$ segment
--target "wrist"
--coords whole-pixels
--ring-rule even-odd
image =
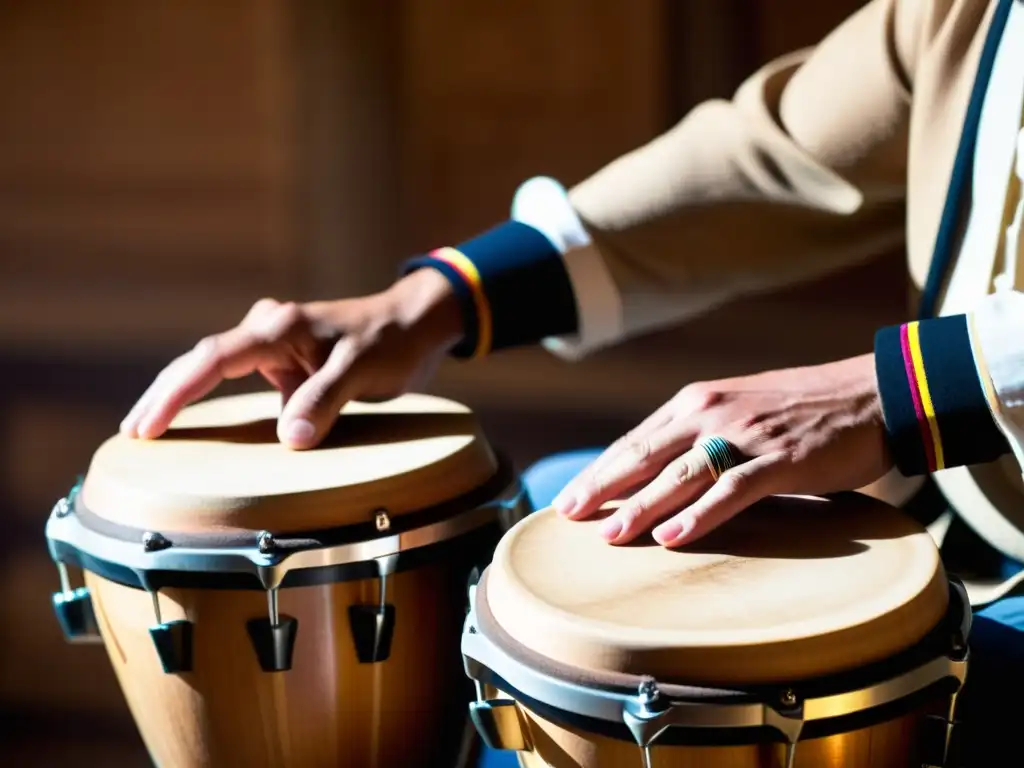
[[[447,352],[457,345],[465,334],[464,321],[457,296],[450,281],[437,270],[428,267],[415,270],[397,281],[385,292],[397,322],[411,331],[430,348]]]

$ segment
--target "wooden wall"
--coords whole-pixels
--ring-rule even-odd
[[[130,722],[100,649],[64,646],[47,604],[57,579],[45,555],[41,527],[50,508],[160,365],[203,335],[228,326],[258,297],[301,298],[359,293],[383,287],[404,255],[470,234],[504,216],[517,183],[540,172],[575,182],[621,153],[657,135],[700,99],[729,94],[744,74],[773,54],[812,42],[860,2],[808,4],[799,0],[523,0],[484,4],[474,0],[237,0],[154,3],[37,1],[0,4],[0,454],[0,515],[18,549],[0,565],[7,618],[0,622],[0,711],[49,719],[88,716],[130,731]],[[643,339],[571,367],[534,350],[516,351],[473,366],[447,365],[435,386],[480,408],[520,458],[604,433],[575,431],[580,423],[628,423],[691,379],[865,350],[871,325],[898,312],[903,296],[898,263],[868,265],[849,277],[752,303],[677,331]],[[541,418],[560,434],[541,442],[522,416]],[[890,285],[866,303],[860,288]]]

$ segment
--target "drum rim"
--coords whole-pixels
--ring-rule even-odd
[[[317,531],[270,534],[271,547],[260,537],[271,532],[254,531],[226,540],[222,537],[133,529],[107,522],[88,511],[81,502],[79,482],[52,510],[44,530],[54,563],[75,565],[125,585],[148,590],[185,585],[194,587],[197,575],[209,576],[210,588],[222,587],[216,582],[235,575],[251,583],[250,588],[267,590],[324,581],[315,579],[315,572],[353,570],[357,574],[346,578],[375,577],[380,570],[394,571],[401,556],[424,551],[473,533],[496,521],[505,531],[528,512],[528,499],[509,458],[498,452],[498,469],[487,483],[458,498],[393,519],[385,530],[378,530],[372,522]],[[345,576],[327,581],[346,581]]]
[[[959,691],[966,677],[969,654],[967,643],[972,616],[967,592],[959,578],[947,575],[951,595],[946,615],[925,639],[889,660],[821,679],[732,691],[659,683],[653,678],[614,672],[598,673],[602,683],[592,686],[571,679],[576,668],[543,656],[519,643],[500,627],[486,603],[487,569],[470,589],[470,610],[463,627],[462,650],[466,672],[476,685],[477,697],[470,709],[476,721],[480,712],[509,702],[487,698],[485,685],[512,697],[517,707],[524,698],[576,720],[583,719],[626,728],[638,745],[647,747],[669,730],[720,729],[772,729],[794,744],[806,726],[858,716],[908,700],[946,682]],[[934,649],[923,660],[860,687],[835,688],[827,683],[886,665],[903,657],[913,660],[913,653]],[[543,662],[532,666],[516,654]]]

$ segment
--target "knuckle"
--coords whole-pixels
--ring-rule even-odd
[[[246,316],[247,319],[253,317],[262,315],[274,310],[279,306],[279,302],[272,298],[266,297],[258,300],[253,304]]]
[[[695,411],[703,411],[710,410],[721,402],[723,395],[714,385],[704,382],[696,382],[685,387],[683,391],[685,398],[690,404],[691,409]]]
[[[625,444],[624,449],[630,461],[635,464],[640,466],[644,466],[651,460],[653,453],[653,448],[650,440],[647,438],[631,436]]]
[[[302,308],[297,302],[287,302],[279,305],[274,311],[275,319],[283,325],[290,327],[304,320],[304,313]]]
[[[214,360],[218,358],[220,354],[221,346],[220,337],[217,335],[209,335],[199,340],[193,348],[193,354],[201,360]]]
[[[673,463],[669,476],[669,480],[675,485],[683,486],[694,480],[699,470],[699,457],[693,457],[687,456]]]

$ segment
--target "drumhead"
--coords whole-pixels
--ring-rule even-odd
[[[494,619],[513,640],[547,659],[583,670],[653,676],[663,683],[720,686],[740,686],[805,680],[834,674],[885,659],[913,646],[943,619],[949,602],[948,584],[936,546],[925,529],[897,510],[865,496],[850,494],[835,498],[777,497],[760,502],[694,545],[676,551],[662,548],[647,537],[628,546],[608,546],[596,532],[601,518],[579,522],[565,520],[550,510],[539,511],[517,524],[500,542],[489,570],[485,600]]]
[[[278,392],[215,398],[183,410],[163,437],[149,441],[112,436],[95,452],[80,492],[81,503],[92,513],[111,522],[137,529],[188,532],[220,532],[236,530],[307,531],[370,522],[381,508],[392,518],[444,503],[481,487],[497,474],[499,464],[471,410],[453,401],[426,395],[409,395],[378,404],[352,402],[345,406],[335,427],[319,449],[295,452],[281,445],[276,436],[276,422],[282,404]]]

